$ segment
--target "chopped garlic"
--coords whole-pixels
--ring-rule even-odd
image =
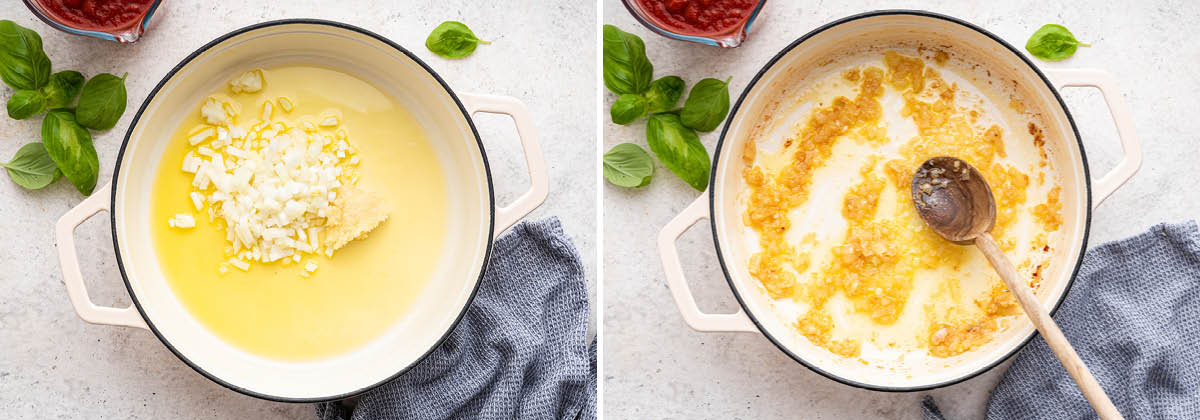
[[[193,216],[188,214],[176,214],[173,218],[168,219],[168,223],[169,227],[176,228],[187,229],[195,227],[195,220]]]
[[[231,90],[235,93],[252,93],[260,91],[263,87],[264,81],[261,69],[255,69],[243,73],[229,82]]]
[[[196,192],[191,192],[189,195],[196,210],[200,212],[203,208],[203,205],[205,201],[205,197],[203,194]]]
[[[315,272],[318,267],[318,265],[314,262],[310,260],[306,263],[305,268],[307,272],[311,273]]]
[[[249,263],[240,259],[234,258],[228,260],[229,264],[243,271],[248,271],[250,267]]]
[[[279,105],[284,111],[289,113],[294,109],[294,105],[289,98],[283,97],[278,97],[277,101]]]
[[[205,101],[201,108],[201,117],[207,124],[214,125],[228,125],[233,122],[233,118],[237,113],[235,108],[229,103],[214,96],[209,96]]]
[[[185,156],[181,167],[182,171],[189,173],[195,174],[199,169],[201,163],[201,159],[192,152],[190,150]]]
[[[188,139],[189,144],[194,146],[207,140],[217,135],[216,129],[215,131],[213,127],[207,127],[197,132]]]
[[[278,262],[282,264],[301,263],[309,255],[329,255],[350,241],[363,237],[387,217],[387,206],[376,198],[357,201],[358,209],[345,203],[351,197],[367,198],[369,194],[346,193],[344,189],[356,181],[358,157],[344,129],[326,134],[311,122],[301,120],[293,124],[274,119],[276,106],[288,113],[296,107],[290,99],[281,97],[263,102],[259,121],[236,124],[235,118],[241,109],[226,96],[215,94],[206,98],[200,113],[209,125],[201,128],[184,159],[182,170],[193,175],[189,197],[197,212],[207,211],[210,222],[224,233],[227,245],[224,251],[230,258],[227,263],[247,272],[254,263]],[[334,110],[320,117],[322,128],[340,126],[340,115]],[[253,81],[241,86],[239,79],[229,84],[235,93],[249,92]],[[195,226],[194,217],[182,222],[177,216],[169,221],[172,227]],[[315,262],[308,261],[306,275],[317,269]],[[330,235],[331,239],[322,239],[319,235]]]

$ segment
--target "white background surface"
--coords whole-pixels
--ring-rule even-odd
[[[769,0],[744,45],[731,51],[666,39],[639,25],[617,0],[603,0],[603,20],[642,37],[657,76],[680,75],[690,85],[705,77],[732,78],[730,89],[734,101],[768,59],[805,33],[835,19],[870,10],[894,8],[918,8],[955,16],[981,26],[1020,48],[1037,28],[1046,23],[1061,23],[1093,48],[1081,48],[1075,57],[1059,63],[1037,62],[1045,68],[1100,68],[1115,74],[1122,87],[1146,155],[1141,171],[1094,212],[1090,246],[1136,234],[1157,223],[1190,220],[1200,214],[1196,190],[1200,152],[1200,99],[1200,46],[1192,35],[1200,20],[1200,10],[1195,2],[1082,2],[1002,1],[970,2],[828,1]],[[985,401],[1008,363],[964,383],[925,393],[881,393],[845,386],[807,370],[758,334],[700,333],[690,330],[680,317],[666,286],[654,243],[657,231],[700,194],[659,164],[651,186],[633,191],[605,183],[604,238],[604,399],[607,418],[920,418],[919,400],[932,393],[949,419],[982,419]],[[709,226],[704,220],[682,236],[679,245],[685,271],[702,310],[733,313],[737,307],[716,261]],[[1119,160],[1121,150],[1099,91],[1070,87],[1063,95],[1081,131],[1093,174],[1103,174]],[[604,148],[629,141],[645,147],[644,121],[625,127],[609,123],[608,107],[616,96],[604,91]],[[700,137],[712,153],[720,129]]]
[[[39,32],[55,70],[76,69],[87,75],[129,72],[127,112],[115,129],[94,135],[101,168],[99,187],[109,182],[119,146],[131,117],[153,87],[179,60],[213,38],[243,26],[274,19],[307,17],[342,21],[377,32],[408,48],[440,74],[455,91],[507,95],[521,99],[532,111],[550,169],[550,196],[531,218],[558,216],[582,256],[593,296],[596,267],[595,81],[596,8],[593,2],[532,2],[516,7],[497,2],[457,1],[420,2],[376,1],[329,1],[247,2],[164,0],[145,38],[132,46],[57,32],[34,17],[19,0],[0,4],[0,19],[9,19]],[[86,324],[76,316],[67,299],[53,242],[53,222],[83,198],[65,179],[42,191],[25,191],[0,174],[0,229],[7,243],[0,251],[0,409],[6,418],[220,418],[273,419],[314,417],[312,406],[272,403],[240,395],[205,379],[180,362],[148,331]],[[94,300],[99,304],[124,306],[130,303],[116,266],[107,213],[87,221],[76,233],[83,271]],[[475,119],[489,155],[499,204],[507,203],[529,187],[516,133],[507,117],[482,114]],[[427,34],[443,20],[461,20],[492,45],[481,45],[471,57],[453,61],[436,57],[423,46]],[[0,160],[7,161],[21,145],[40,139],[40,121],[14,121],[0,114]],[[10,91],[2,86],[0,93],[6,101]]]

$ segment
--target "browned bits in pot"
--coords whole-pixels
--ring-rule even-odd
[[[940,66],[944,66],[949,59],[949,54],[943,50],[938,50],[934,55],[933,60]]]
[[[860,70],[856,68],[847,70],[842,73],[842,78],[847,81],[854,82],[860,81],[861,74]]]
[[[919,93],[923,90],[925,81],[924,72],[924,62],[920,58],[903,56],[893,51],[887,51],[884,56],[884,61],[888,68],[888,82],[899,91],[909,90],[913,93]]]
[[[859,94],[853,100],[843,97],[836,98],[830,106],[816,109],[798,136],[803,146],[795,152],[790,163],[773,176],[763,176],[761,170],[743,170],[745,182],[752,187],[744,217],[744,223],[759,232],[762,250],[750,260],[750,273],[761,282],[773,298],[790,297],[794,291],[795,275],[785,269],[783,263],[794,251],[784,238],[784,234],[790,227],[787,211],[806,200],[813,171],[824,164],[831,154],[835,140],[853,128],[878,121],[882,111],[878,99],[882,94],[883,70],[876,68],[869,68],[863,71]]]
[[[913,277],[919,270],[958,269],[968,261],[969,249],[947,242],[925,227],[913,207],[910,193],[896,194],[886,212],[881,207],[886,190],[909,192],[912,175],[921,162],[935,156],[956,156],[976,167],[992,186],[997,206],[997,222],[993,232],[1004,249],[1015,249],[1017,241],[1010,231],[1023,211],[1028,212],[1026,191],[1030,176],[1001,160],[1008,156],[1000,126],[976,127],[978,116],[956,106],[957,86],[946,82],[936,70],[925,65],[921,59],[888,52],[884,56],[885,69],[874,67],[856,68],[839,74],[843,80],[858,82],[858,94],[853,98],[842,96],[820,102],[796,132],[787,135],[788,162],[777,169],[755,165],[758,151],[749,140],[743,152],[743,178],[748,187],[742,223],[758,232],[761,250],[749,259],[749,272],[774,299],[792,298],[809,304],[810,310],[796,320],[793,326],[813,343],[841,356],[858,356],[861,342],[851,338],[835,339],[832,332],[835,326],[826,303],[836,295],[844,296],[855,312],[882,326],[895,323],[903,313],[913,288]],[[835,145],[844,138],[863,144],[886,145],[889,141],[886,125],[881,120],[884,83],[900,91],[904,102],[900,113],[914,121],[919,135],[900,144],[898,153],[890,156],[873,156],[859,167],[860,178],[841,199],[841,215],[847,223],[845,235],[821,264],[810,267],[807,245],[792,245],[784,238],[792,225],[787,213],[808,202],[814,173],[828,163]],[[1004,317],[1015,312],[1015,302],[997,279],[989,278],[991,293],[973,303],[980,311],[949,316],[927,315],[928,336],[918,338],[936,357],[950,357],[989,342]],[[1055,191],[1037,218],[1047,233],[1059,229],[1062,209]],[[1047,165],[1043,142],[1038,144],[1043,166]],[[1034,241],[1048,247],[1047,237],[1041,236]]]
[[[1039,221],[1049,231],[1056,231],[1063,223],[1062,212],[1062,204],[1060,200],[1061,186],[1056,186],[1051,189],[1046,203],[1036,205],[1033,211],[1035,216]]]

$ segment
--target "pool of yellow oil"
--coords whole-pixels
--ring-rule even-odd
[[[220,91],[240,103],[239,126],[256,122],[263,102],[287,96],[296,106],[289,114],[275,106],[275,119],[296,123],[303,118],[316,123],[319,116],[336,109],[342,116],[342,126],[360,157],[358,186],[377,193],[392,206],[390,218],[363,240],[354,241],[329,258],[306,255],[301,264],[254,263],[248,273],[234,268],[221,275],[216,268],[227,259],[225,233],[209,222],[207,212],[196,212],[189,198],[191,176],[179,168],[188,149],[188,131],[201,123],[198,106],[183,122],[170,140],[156,174],[150,222],[156,252],[167,280],[178,299],[199,322],[224,341],[247,352],[275,360],[300,361],[330,358],[360,348],[385,332],[405,315],[434,272],[442,253],[447,227],[446,180],[429,140],[413,116],[384,92],[353,75],[326,68],[307,66],[286,66],[265,69],[265,89],[254,94],[233,94],[226,88]],[[167,219],[178,213],[196,214],[197,227],[185,230],[168,228]],[[304,261],[314,260],[320,268],[310,277],[302,277]]]

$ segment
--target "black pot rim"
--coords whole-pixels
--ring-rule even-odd
[[[360,394],[399,377],[420,363],[444,342],[458,325],[472,304],[487,268],[494,241],[495,217],[495,200],[492,176],[484,147],[471,117],[453,90],[433,69],[411,52],[398,44],[374,32],[350,24],[320,19],[301,18],[269,21],[247,26],[230,32],[211,41],[190,54],[165,75],[151,91],[132,119],[119,150],[112,179],[110,217],[114,249],[118,268],[133,303],[151,331],[172,353],[187,365],[206,378],[238,393],[270,401],[293,403],[306,403],[323,402],[343,399]],[[201,54],[233,37],[259,29],[294,24],[325,26],[348,30],[366,35],[391,47],[422,67],[453,100],[469,126],[479,149],[487,181],[489,206],[488,238],[481,266],[470,295],[449,327],[433,345],[410,364],[394,374],[374,384],[349,392],[329,396],[306,398],[293,398],[261,393],[235,385],[207,371],[189,359],[167,340],[147,315],[132,288],[121,256],[119,238],[116,228],[117,186],[123,157],[133,132],[147,107],[166,83],[179,71]]]
[[[829,29],[853,21],[882,16],[913,16],[937,19],[971,29],[986,36],[1013,53],[1046,84],[1067,118],[1079,147],[1087,198],[1081,247],[1081,251],[1063,292],[1051,310],[1051,314],[1055,313],[1066,298],[1077,277],[1087,245],[1092,215],[1092,205],[1091,178],[1083,143],[1077,127],[1064,101],[1045,75],[1026,57],[1010,44],[994,34],[976,25],[954,17],[928,11],[895,9],[873,11],[853,15],[824,24],[794,41],[769,60],[751,80],[732,108],[723,128],[714,153],[714,160],[710,174],[708,194],[709,198],[709,214],[715,214],[715,185],[721,153],[731,122],[749,93],[766,73],[785,56],[807,40]],[[1033,332],[1003,357],[970,373],[954,379],[934,384],[917,386],[883,386],[856,381],[834,374],[809,362],[790,350],[779,340],[768,332],[750,309],[736,287],[720,246],[719,234],[715,223],[710,223],[718,262],[729,286],[739,304],[758,330],[781,351],[800,364],[821,375],[846,385],[869,390],[889,392],[909,392],[930,390],[956,384],[975,377],[991,369],[1010,358],[1026,346],[1038,332]]]

